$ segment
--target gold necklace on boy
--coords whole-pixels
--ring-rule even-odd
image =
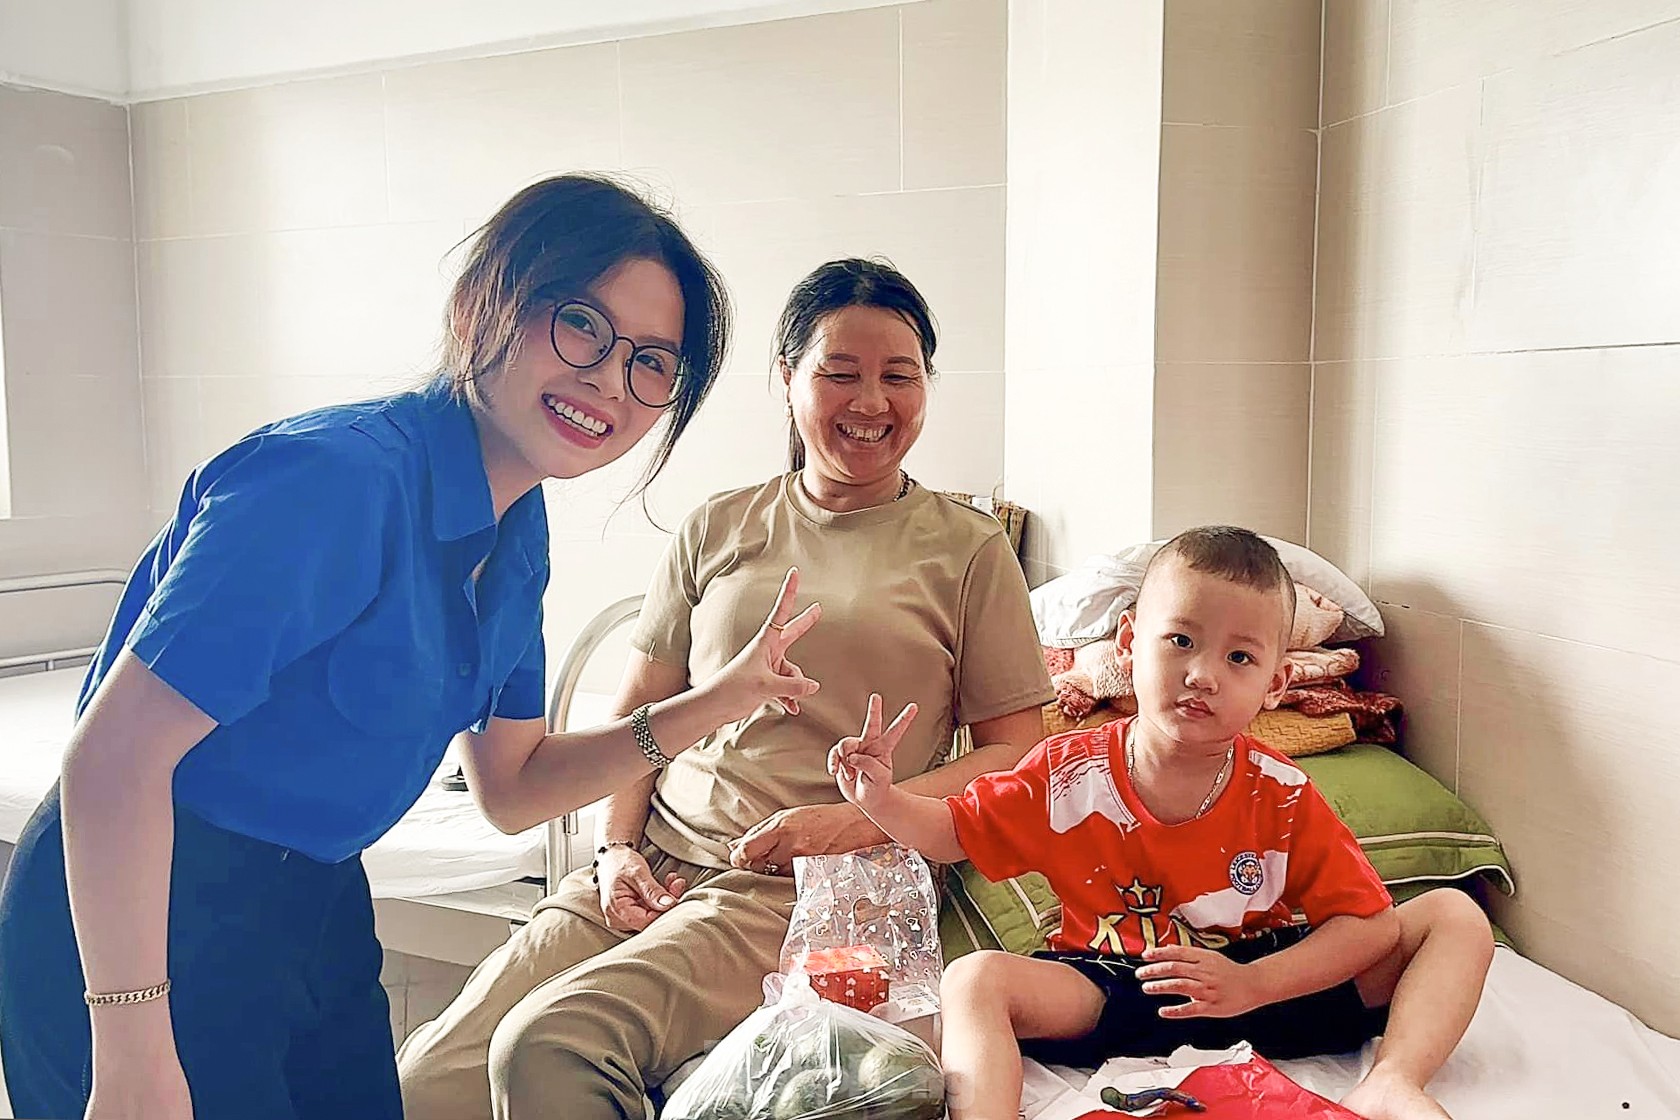
[[[1235,740],[1228,746],[1226,756],[1205,798],[1198,809],[1189,820],[1199,819],[1208,811],[1220,791],[1234,760]],[[1128,780],[1137,795],[1137,787],[1135,777],[1135,760],[1132,728],[1128,725],[1124,748]]]

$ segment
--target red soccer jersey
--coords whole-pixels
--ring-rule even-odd
[[[1169,827],[1153,818],[1129,783],[1122,744],[1129,719],[1050,737],[1028,753],[1014,770],[979,776],[958,796],[948,798],[959,842],[975,867],[993,881],[1035,870],[1044,874],[1063,905],[1062,923],[1049,945],[1059,951],[1098,951],[1135,956],[1153,945],[1174,944],[1219,948],[1233,940],[1293,923],[1299,911],[1315,926],[1336,915],[1373,916],[1391,905],[1390,896],[1349,830],[1299,768],[1255,739],[1238,735],[1231,781],[1203,817]]]

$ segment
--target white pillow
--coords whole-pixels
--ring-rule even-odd
[[[1281,539],[1264,537],[1277,551],[1293,580],[1316,591],[1341,607],[1344,612],[1344,621],[1329,640],[1344,641],[1383,636],[1385,630],[1383,620],[1376,606],[1358,585],[1333,564],[1308,548]]]
[[[1133,545],[1114,555],[1097,555],[1088,558],[1078,569],[1030,591],[1032,610],[1042,646],[1078,647],[1116,634],[1120,613],[1135,602],[1142,573],[1158,544]]]
[[[1117,631],[1120,613],[1134,605],[1146,566],[1165,540],[1130,546],[1115,554],[1091,556],[1076,570],[1040,586],[1031,592],[1032,609],[1042,645],[1057,647],[1076,647],[1111,636]],[[1264,537],[1277,551],[1292,579],[1339,605],[1345,613],[1341,624],[1328,640],[1347,641],[1384,635],[1384,623],[1378,610],[1366,594],[1337,567],[1308,548],[1275,538]]]

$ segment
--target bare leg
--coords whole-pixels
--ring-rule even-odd
[[[1455,889],[1438,889],[1398,907],[1402,934],[1395,952],[1357,980],[1366,1005],[1390,1004],[1388,1026],[1368,1075],[1341,1101],[1343,1106],[1370,1120],[1450,1120],[1449,1115],[1424,1089],[1458,1044],[1477,1008],[1495,945],[1486,917],[1469,896]]]
[[[951,1120],[1018,1120],[1022,1087],[1022,1066],[1018,1038],[1079,1038],[1096,1027],[1104,997],[1096,986],[1070,966],[996,951],[978,951],[958,959],[947,968],[942,983],[943,1055]]]

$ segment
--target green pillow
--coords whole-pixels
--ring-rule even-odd
[[[946,962],[978,949],[999,949],[1026,955],[1043,948],[1061,921],[1061,905],[1042,875],[1032,873],[995,883],[989,881],[966,861],[947,868],[941,897],[940,936]]]
[[[1429,775],[1386,747],[1357,743],[1328,753],[1292,760],[1307,773],[1329,803],[1360,840],[1361,846],[1385,883],[1390,885],[1465,880],[1479,874],[1486,877],[1508,895],[1514,892],[1508,860],[1484,818]]]
[[[1515,891],[1505,853],[1483,818],[1433,778],[1386,747],[1356,744],[1332,752],[1295,759],[1359,839],[1366,854],[1399,903],[1433,886],[1459,883],[1482,874],[1508,895]],[[966,862],[948,867],[942,892],[940,934],[947,962],[977,949],[1002,949],[1023,955],[1043,948],[1060,921],[1060,905],[1042,876],[1032,873],[993,884]]]

